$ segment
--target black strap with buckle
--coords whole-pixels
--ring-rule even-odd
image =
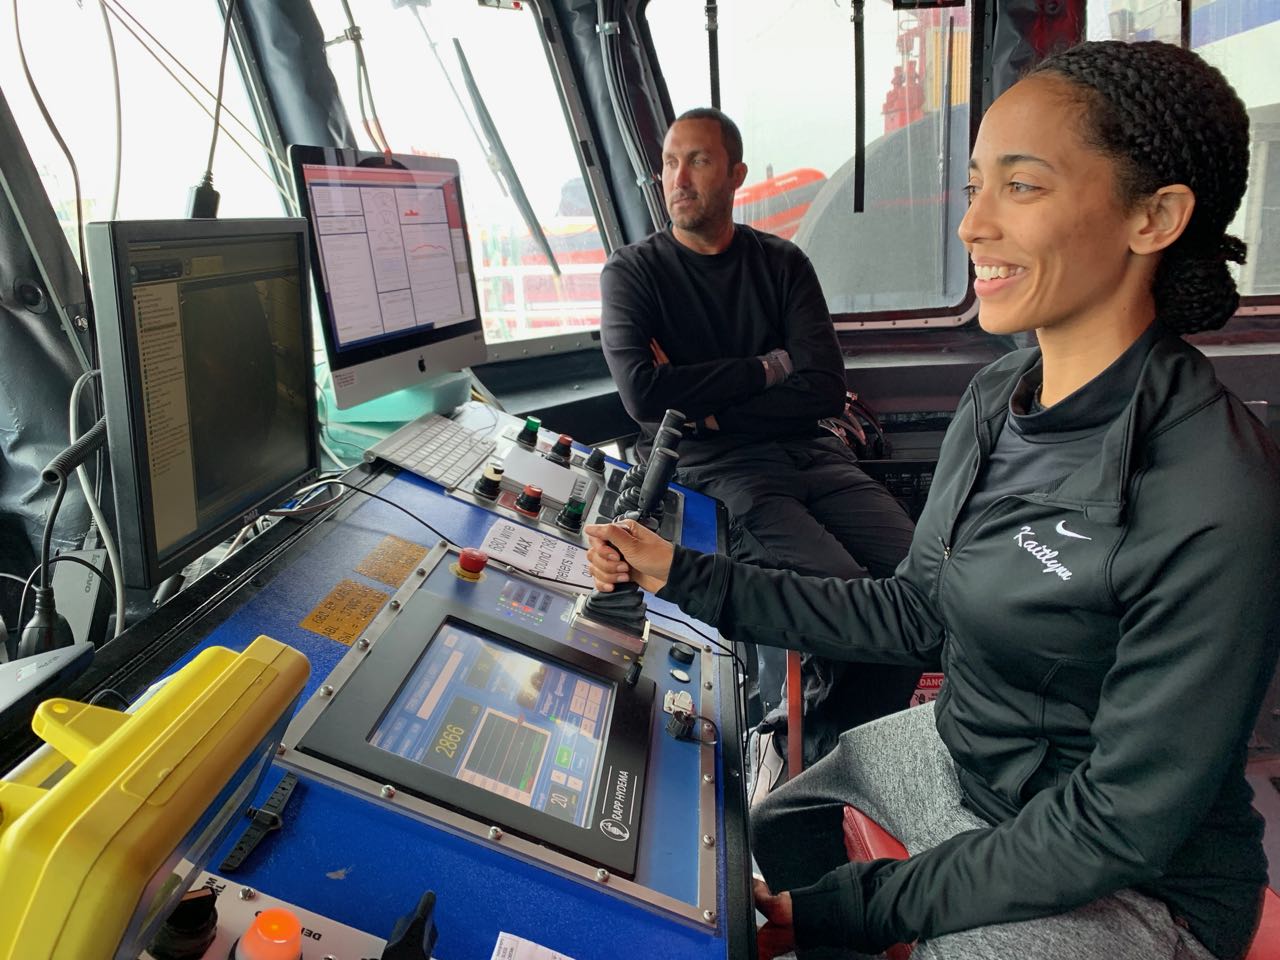
[[[281,814],[297,783],[297,775],[287,772],[272,792],[264,805],[259,808],[249,807],[245,814],[252,820],[251,824],[239,838],[232,850],[220,865],[219,872],[226,873],[237,869],[268,833],[280,829],[283,824]]]

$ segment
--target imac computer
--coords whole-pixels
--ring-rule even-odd
[[[244,220],[113,221],[87,226],[87,261],[95,305],[103,393],[122,564],[128,585],[148,588],[174,574],[318,473],[312,343],[305,268],[307,247],[305,223],[297,219]]]
[[[345,409],[485,360],[485,348],[456,161],[444,158],[359,152],[354,150],[293,145],[290,154],[299,206],[309,225],[313,251],[312,264],[318,307],[337,407]]]

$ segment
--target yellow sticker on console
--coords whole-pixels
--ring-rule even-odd
[[[359,573],[395,588],[401,586],[412,571],[418,567],[427,554],[427,549],[420,545],[391,535],[385,537],[360,563],[355,569]]]
[[[307,616],[299,625],[307,629],[349,646],[358,638],[389,598],[389,594],[345,578],[335,586]]]

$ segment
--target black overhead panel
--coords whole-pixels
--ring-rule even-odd
[[[603,154],[595,159],[605,171],[625,240],[631,243],[651,233],[655,226],[632,166],[607,83],[598,29],[598,0],[550,0],[545,7],[557,17],[565,44],[565,51],[581,89],[583,103]],[[637,146],[648,160],[650,174],[660,170],[661,141],[666,126],[656,94],[648,82],[649,75],[639,45],[640,35],[629,8],[624,19],[618,20],[620,33],[614,38],[623,74],[621,79],[630,113],[641,133],[642,142]]]
[[[322,31],[309,0],[240,0],[238,6],[246,33],[259,67],[270,106],[285,142],[325,146],[356,147],[355,137],[326,58]]]

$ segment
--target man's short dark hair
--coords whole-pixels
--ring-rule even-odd
[[[676,118],[676,122],[691,120],[710,120],[719,124],[723,144],[728,154],[730,168],[743,160],[743,140],[738,126],[724,113],[718,109],[710,107],[698,107],[686,111]]]

